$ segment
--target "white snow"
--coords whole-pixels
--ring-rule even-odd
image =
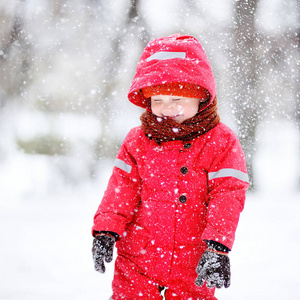
[[[112,162],[103,161],[101,176],[92,183],[85,181],[76,187],[66,186],[58,177],[54,181],[55,172],[51,166],[51,161],[45,157],[31,156],[13,150],[1,166],[0,173],[1,190],[0,211],[0,267],[0,300],[7,300],[93,299],[106,300],[112,295],[110,286],[113,274],[113,263],[107,266],[107,274],[102,275],[94,271],[91,253],[92,239],[90,232],[94,213],[99,203],[111,171]],[[258,141],[257,157],[255,166],[259,182],[257,192],[248,194],[245,209],[241,216],[234,248],[230,255],[232,266],[232,284],[230,288],[218,290],[216,294],[220,300],[295,299],[300,291],[299,263],[300,233],[299,217],[300,213],[300,193],[297,187],[299,176],[297,172],[299,164],[299,134],[291,123],[276,120],[261,126]]]
[[[140,109],[129,104],[125,96],[134,69],[132,65],[141,50],[130,36],[127,28],[122,28],[124,12],[128,9],[128,1],[110,1],[110,5],[97,5],[98,10],[91,12],[94,4],[86,5],[85,1],[48,1],[44,0],[16,1],[0,1],[0,7],[4,34],[24,3],[26,42],[34,48],[32,82],[20,99],[13,99],[13,104],[0,107],[0,300],[87,300],[91,299],[106,300],[111,296],[111,282],[113,275],[113,262],[107,268],[107,273],[103,275],[94,271],[91,252],[92,243],[91,228],[94,214],[100,201],[110,175],[113,162],[106,158],[96,163],[92,150],[95,141],[106,129],[121,141],[130,128],[139,124]],[[300,133],[292,122],[279,118],[291,112],[294,90],[286,82],[293,84],[297,73],[296,59],[291,59],[295,52],[288,47],[283,66],[275,66],[264,75],[264,82],[267,93],[262,115],[266,119],[270,112],[274,119],[266,121],[258,127],[257,153],[255,163],[257,192],[248,194],[245,209],[241,216],[234,247],[230,255],[232,266],[232,284],[230,288],[217,291],[218,300],[294,300],[300,298],[299,252],[300,244]],[[144,0],[141,10],[150,34],[155,37],[178,32],[195,35],[202,43],[216,71],[222,95],[230,95],[227,88],[232,89],[228,74],[227,59],[224,54],[231,46],[232,35],[230,31],[233,15],[233,1],[174,1]],[[264,0],[259,3],[256,17],[258,29],[271,37],[295,30],[298,25],[296,1]],[[121,43],[124,58],[116,73],[116,85],[111,93],[112,116],[115,120],[105,128],[104,121],[90,115],[94,108],[95,100],[101,97],[112,76],[102,62],[111,59],[111,39],[118,37],[117,32],[128,36]],[[71,142],[72,150],[64,157],[25,154],[18,149],[16,139],[26,140],[45,135],[53,135]],[[219,104],[228,115],[226,122],[233,128],[232,106],[225,102]],[[97,176],[91,181],[90,166],[95,166]],[[0,96],[5,98],[5,88],[1,87]],[[59,5],[63,5],[60,17],[56,15],[59,11]],[[24,106],[32,106],[29,112],[22,104],[26,98]],[[34,110],[37,106],[49,112]],[[270,46],[263,51],[271,51]],[[57,109],[63,113],[56,114]]]

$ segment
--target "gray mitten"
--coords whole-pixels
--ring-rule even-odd
[[[100,234],[95,237],[93,243],[92,251],[94,263],[95,270],[101,273],[105,273],[105,267],[104,260],[108,263],[112,261],[113,259],[113,253],[114,245],[116,240],[113,236],[105,234]]]
[[[230,261],[227,253],[223,252],[216,251],[210,248],[208,248],[203,254],[199,261],[196,271],[198,275],[195,282],[196,286],[202,286],[206,280],[206,286],[209,288],[213,288],[215,287],[220,288],[224,285],[225,288],[228,288],[230,285],[230,275],[231,277],[230,268]]]

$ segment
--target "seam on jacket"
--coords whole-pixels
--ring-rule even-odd
[[[132,168],[132,166],[126,163],[120,159],[115,159],[115,166],[124,171],[128,173],[130,173]]]
[[[215,179],[216,178],[229,177],[233,177],[238,179],[242,181],[249,182],[248,174],[244,172],[235,169],[225,168],[220,170],[216,172],[209,172],[208,174],[209,180]]]

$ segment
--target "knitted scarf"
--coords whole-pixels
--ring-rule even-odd
[[[177,140],[187,141],[204,134],[213,128],[219,123],[220,119],[217,110],[217,97],[213,101],[208,107],[201,111],[201,104],[198,113],[193,117],[188,119],[181,123],[178,123],[171,119],[158,117],[151,112],[150,110],[146,110],[141,116],[142,128],[144,132],[148,138],[153,139],[159,144],[162,142]],[[202,105],[202,107],[206,105],[206,101]]]

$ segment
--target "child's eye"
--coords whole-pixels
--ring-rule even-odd
[[[178,102],[182,99],[180,98],[177,98],[173,99],[173,102]]]

